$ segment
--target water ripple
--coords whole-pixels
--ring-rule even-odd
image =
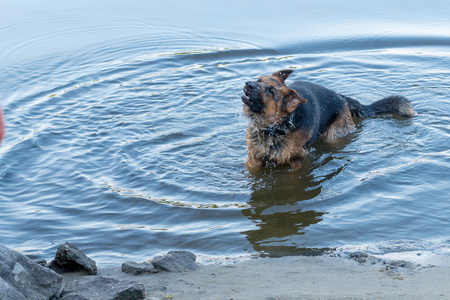
[[[275,48],[242,38],[213,36],[207,33],[154,25],[130,19],[90,15],[85,17],[71,15],[67,17],[47,18],[3,26],[0,36],[6,42],[0,46],[1,90],[8,132],[0,150],[0,206],[2,213],[0,228],[1,242],[27,252],[50,258],[60,242],[70,240],[101,261],[122,261],[124,256],[136,260],[173,249],[183,249],[209,256],[240,256],[257,252],[272,255],[311,253],[345,245],[381,245],[385,241],[394,241],[378,252],[396,251],[398,241],[419,240],[430,249],[428,241],[449,239],[445,230],[450,209],[446,196],[450,190],[445,175],[449,173],[449,76],[442,63],[448,60],[449,40],[443,35],[398,34],[382,32],[362,35],[356,29],[353,34],[311,39],[296,33],[285,36]],[[245,131],[247,126],[239,96],[244,82],[289,66],[296,70],[290,79],[310,80],[368,103],[390,94],[403,94],[412,100],[417,115],[410,119],[390,115],[356,122],[356,132],[345,139],[331,144],[321,140],[314,144],[300,171],[293,172],[283,167],[262,170],[259,174],[249,174],[244,167],[246,156]],[[62,44],[73,41],[74,48]]]

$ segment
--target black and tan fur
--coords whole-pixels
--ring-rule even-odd
[[[242,100],[244,104],[244,113],[250,120],[246,136],[248,149],[248,159],[246,165],[250,169],[271,165],[281,165],[288,164],[293,169],[297,169],[306,155],[306,148],[323,135],[327,139],[334,139],[343,137],[354,131],[354,123],[351,117],[366,117],[386,113],[397,113],[404,116],[413,116],[414,112],[409,100],[401,96],[390,96],[377,101],[369,105],[364,105],[349,97],[342,95],[316,84],[297,80],[288,86],[284,82],[293,70],[281,70],[269,76],[262,76],[256,81],[250,81],[245,84]]]

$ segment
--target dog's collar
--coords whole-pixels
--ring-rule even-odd
[[[264,135],[273,136],[281,136],[286,135],[291,132],[294,128],[294,124],[292,123],[291,118],[288,118],[287,120],[282,123],[278,125],[273,125],[261,130],[261,131]]]

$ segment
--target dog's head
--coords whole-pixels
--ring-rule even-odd
[[[294,89],[291,89],[284,83],[287,78],[293,71],[291,70],[281,70],[269,76],[262,76],[256,81],[250,81],[246,83],[243,91],[242,100],[244,104],[244,113],[251,119],[267,125],[272,124],[276,124],[283,120],[296,109],[299,104],[303,104],[307,102],[307,100],[299,95]]]

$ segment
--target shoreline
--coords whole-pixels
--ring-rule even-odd
[[[188,251],[172,251],[144,262],[127,261],[119,265],[98,265],[73,244],[67,242],[58,248],[54,259],[49,263],[43,260],[33,260],[18,252],[0,244],[0,300],[24,299],[75,300],[186,299],[382,299],[450,299],[450,257],[444,253],[436,255],[417,253],[398,253],[394,259],[374,256],[363,251],[348,253],[330,253],[319,256],[289,256],[277,258],[258,258],[223,264],[204,264],[197,262],[196,255]]]
[[[276,258],[259,258],[228,264],[198,265],[197,270],[186,272],[164,272],[136,275],[132,275],[122,272],[120,266],[112,267],[105,267],[99,266],[97,275],[118,280],[135,281],[145,286],[146,299],[305,299],[445,299],[450,296],[450,267],[430,265],[424,266],[400,260],[388,261],[383,261],[361,252],[362,257],[353,258],[334,256],[296,256]],[[67,273],[63,275],[66,282],[81,277],[82,273]]]

